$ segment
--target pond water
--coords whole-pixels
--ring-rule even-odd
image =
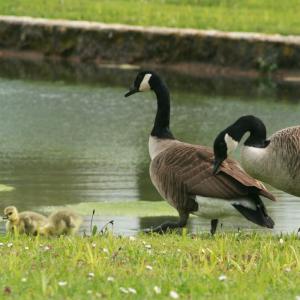
[[[49,207],[75,204],[83,202],[91,202],[136,201],[138,206],[138,200],[155,201],[161,200],[150,181],[148,173],[149,160],[148,149],[148,138],[154,119],[156,107],[155,96],[151,93],[139,94],[125,99],[124,95],[135,76],[135,71],[122,71],[122,78],[111,76],[110,81],[82,82],[58,79],[40,81],[20,76],[5,76],[2,71],[0,79],[0,183],[13,186],[15,190],[8,192],[0,192],[0,210],[9,205],[15,205],[21,210],[45,211]],[[213,81],[214,88],[219,84],[218,79],[210,79],[207,85],[201,79],[190,82],[188,75],[182,76],[179,84],[176,75],[167,74],[166,78],[171,90],[172,105],[171,128],[177,138],[187,142],[211,145],[217,133],[243,114],[254,114],[263,119],[267,126],[269,134],[281,128],[299,124],[300,120],[300,96],[281,93],[278,87],[268,87],[266,92],[259,83],[241,86],[237,84],[228,87],[222,81],[223,89],[209,90]],[[300,199],[271,188],[278,198],[278,203],[266,203],[276,225],[275,232],[287,232],[296,231],[300,226]],[[160,222],[169,217],[115,217],[112,211],[110,216],[95,216],[95,224],[103,224],[111,218],[115,220],[115,232],[130,234],[137,230]],[[247,229],[262,230],[243,220],[224,220],[224,228],[235,229],[239,226]],[[189,226],[192,231],[209,230],[209,221],[196,218],[192,218]],[[84,227],[88,227],[90,217],[86,216]]]

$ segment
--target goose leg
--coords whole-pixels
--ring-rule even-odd
[[[179,213],[179,220],[180,221],[176,222],[167,221],[158,226],[154,228],[145,229],[144,232],[149,233],[153,232],[154,233],[159,233],[161,234],[167,232],[168,230],[172,230],[177,228],[181,228],[186,226],[189,215],[188,213]]]
[[[216,231],[218,223],[218,219],[212,219],[211,222],[211,231],[210,229],[211,235],[214,235]]]

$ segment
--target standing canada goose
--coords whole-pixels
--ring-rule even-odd
[[[50,236],[69,235],[74,235],[78,230],[82,222],[82,218],[72,211],[67,209],[63,209],[65,210],[60,210],[51,214],[48,218],[47,222],[44,226],[39,229],[39,234],[42,235]]]
[[[138,92],[153,90],[157,98],[157,112],[149,140],[149,151],[151,159],[150,168],[150,176],[153,184],[164,199],[179,212],[179,222],[166,222],[151,231],[156,232],[164,232],[169,229],[182,227],[186,225],[190,213],[211,219],[211,234],[215,233],[219,218],[240,213],[247,219],[264,227],[273,228],[274,222],[268,215],[260,196],[264,196],[274,201],[274,196],[258,181],[252,178],[244,172],[236,161],[228,160],[220,167],[220,171],[217,175],[213,175],[213,150],[207,147],[180,142],[173,135],[169,127],[170,115],[170,100],[168,88],[156,73],[149,71],[139,72],[134,82],[134,87],[124,96],[127,97]]]
[[[38,230],[42,226],[47,223],[47,218],[44,216],[40,214],[34,212],[28,211],[26,211],[19,213],[16,207],[14,206],[9,206],[4,209],[4,215],[3,219],[7,219],[8,220],[6,224],[6,231],[14,233],[16,231],[21,234],[36,235]]]
[[[230,152],[234,151],[243,136],[246,132],[250,132],[250,136],[245,141],[241,151],[242,165],[245,170],[252,176],[288,193],[292,194],[296,196],[300,196],[300,126],[289,127],[276,132],[267,139],[266,136],[266,128],[263,122],[259,118],[249,115],[240,118],[234,123],[221,132],[214,141],[215,166],[214,170],[217,171],[222,162]]]

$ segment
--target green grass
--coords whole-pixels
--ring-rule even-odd
[[[225,234],[192,236],[171,234],[163,236],[151,236],[141,235],[134,240],[125,237],[103,236],[80,238],[82,237],[52,239],[0,236],[0,255],[0,275],[1,299],[119,299],[170,299],[169,293],[172,289],[179,294],[181,299],[295,299],[300,293],[300,241],[296,235],[282,237],[265,235],[238,233],[240,234],[227,233]],[[136,289],[137,294],[126,294],[120,291],[120,287]],[[154,286],[161,287],[161,294],[155,295]],[[107,281],[107,277],[114,277],[114,282]],[[226,280],[220,280],[220,275],[226,275]],[[58,282],[66,282],[65,286],[60,286]]]
[[[300,34],[300,1],[296,0],[283,1],[265,0],[155,0],[148,1],[146,0],[100,0],[102,1],[91,0],[0,0],[0,14],[7,15],[31,16],[36,17],[69,19],[78,20],[88,20],[112,23],[122,23],[147,26],[152,25],[174,27],[208,29],[215,29],[229,31],[245,31],[290,34]]]

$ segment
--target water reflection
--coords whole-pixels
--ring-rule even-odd
[[[139,94],[127,100],[122,96],[134,77],[135,71],[95,70],[88,64],[80,71],[78,66],[58,64],[51,68],[44,68],[44,65],[35,65],[34,72],[26,64],[14,61],[4,62],[0,60],[0,75],[7,78],[0,78],[0,134],[1,138],[0,151],[0,183],[15,186],[15,191],[0,194],[0,210],[9,205],[15,205],[21,210],[30,209],[39,210],[43,207],[85,202],[127,200],[144,200],[155,201],[161,199],[150,182],[149,173],[148,136],[153,122],[155,111],[155,103],[153,94]],[[166,79],[172,91],[172,111],[171,126],[176,137],[187,142],[211,145],[214,138],[219,131],[243,114],[254,114],[264,119],[270,133],[284,127],[299,124],[300,95],[298,86],[280,88],[280,82],[271,87],[254,81],[224,80],[206,78],[196,79],[186,75],[175,76],[165,71]],[[284,193],[275,191],[279,199],[277,203],[268,203],[270,213],[275,219],[277,231],[293,231],[299,227],[299,200]],[[115,223],[115,232],[128,233],[162,222],[165,217],[154,218],[118,217]],[[192,230],[209,230],[209,221],[192,218],[189,225]],[[233,226],[234,222],[227,220],[223,222],[225,229]],[[247,228],[255,228],[248,222],[243,223],[239,220],[238,224]],[[28,80],[36,78],[54,79],[54,82]],[[97,223],[105,222],[111,217],[98,217]],[[15,80],[15,76],[26,80]],[[11,68],[14,62],[16,68]],[[82,85],[81,81],[89,84]]]

